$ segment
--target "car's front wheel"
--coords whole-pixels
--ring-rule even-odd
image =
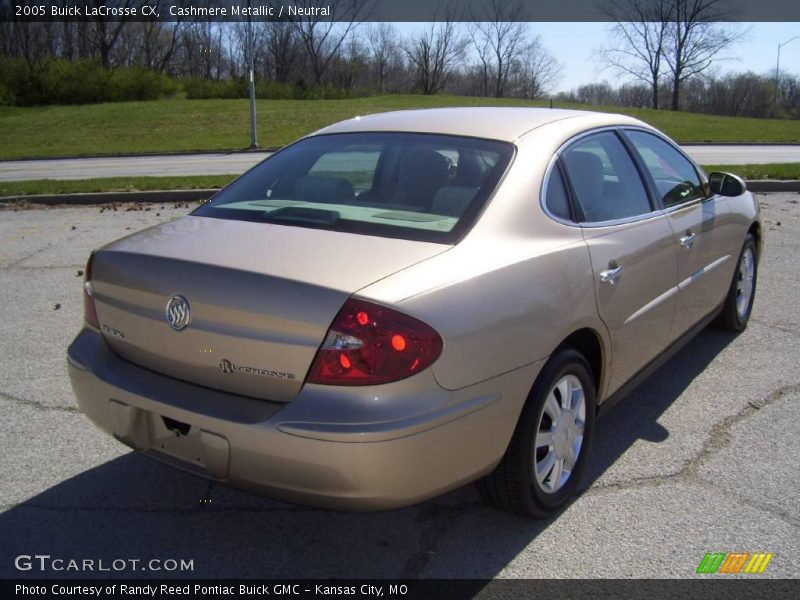
[[[563,508],[575,492],[586,463],[595,418],[595,399],[594,380],[585,358],[572,348],[556,353],[544,367],[529,395],[506,453],[494,471],[476,484],[484,503],[520,516],[543,518],[551,515]]]
[[[757,246],[753,235],[748,234],[743,245],[738,262],[722,311],[716,320],[716,324],[719,328],[730,331],[739,332],[746,328],[751,313],[756,290],[758,263]]]

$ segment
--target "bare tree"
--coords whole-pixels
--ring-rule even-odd
[[[628,75],[650,85],[653,108],[659,108],[659,89],[665,77],[669,77],[672,89],[671,108],[676,111],[679,107],[681,85],[687,80],[702,73],[715,62],[724,58],[721,54],[743,35],[724,23],[734,17],[737,9],[730,0],[607,0],[602,6],[603,11],[615,22],[611,32],[617,43],[601,51],[600,59],[619,73]]]
[[[185,23],[181,20],[169,22],[151,21],[130,22],[121,35],[112,57],[112,61],[116,65],[138,65],[161,73],[166,72],[174,57],[185,28]]]
[[[417,87],[423,94],[430,95],[439,92],[446,84],[458,62],[463,56],[465,47],[467,42],[461,36],[454,21],[455,16],[452,8],[448,6],[442,21],[431,23],[425,30],[410,38],[407,42],[405,51],[415,70]]]
[[[370,51],[376,90],[381,93],[384,91],[392,64],[397,58],[399,44],[396,28],[390,23],[378,23],[371,26],[367,33],[367,40]]]
[[[343,45],[331,69],[331,78],[335,87],[347,94],[357,87],[365,84],[368,75],[370,55],[367,46],[357,35],[351,35]]]
[[[562,67],[552,54],[544,46],[538,34],[527,42],[518,58],[514,62],[512,72],[517,82],[514,91],[515,96],[532,99],[543,97],[559,78]]]
[[[349,35],[358,25],[360,20],[367,18],[372,8],[371,0],[343,0],[337,3],[331,4],[326,0],[297,0],[293,4],[304,9],[309,9],[306,13],[315,13],[315,9],[330,8],[330,17],[326,21],[321,14],[312,14],[291,20],[300,39],[305,48],[311,67],[315,84],[320,84],[326,71],[342,45]]]
[[[674,6],[669,31],[668,43],[664,56],[670,70],[672,83],[671,110],[678,110],[681,84],[692,77],[701,74],[716,61],[724,58],[720,54],[744,35],[745,31],[737,31],[722,23],[735,17],[736,10],[728,0],[672,0]]]
[[[630,76],[647,84],[651,90],[651,104],[654,109],[659,109],[659,89],[664,73],[663,58],[668,40],[675,0],[609,0],[602,8],[604,13],[615,23],[611,29],[611,36],[615,41],[614,45],[602,50],[599,56],[600,60],[620,74]]]
[[[273,21],[266,24],[266,47],[272,78],[281,83],[287,83],[294,68],[300,61],[300,52],[298,45],[296,30],[292,24],[284,22]]]
[[[120,17],[117,21],[107,20],[104,16],[88,17],[93,23],[93,29],[94,45],[98,52],[103,66],[106,67],[111,67],[111,55],[113,50],[119,39],[121,32],[130,20],[127,16]],[[121,0],[112,4],[117,7],[122,8],[129,8],[133,5],[133,0]],[[90,3],[94,8],[99,8],[104,6],[109,3],[103,0],[91,0]]]
[[[481,63],[481,71],[485,88],[484,93],[488,96],[488,82],[490,75],[493,80],[493,96],[503,97],[512,67],[526,51],[528,23],[516,21],[522,10],[521,2],[511,4],[501,0],[485,0],[480,8],[472,14],[473,21],[469,28],[469,35]]]
[[[592,83],[583,85],[578,88],[576,94],[577,101],[584,104],[603,106],[612,105],[616,102],[616,92],[608,82],[604,81],[600,83]]]

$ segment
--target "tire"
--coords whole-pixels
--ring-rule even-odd
[[[477,482],[478,491],[485,504],[516,515],[531,518],[546,518],[562,510],[575,493],[587,461],[595,418],[595,386],[589,365],[582,354],[572,349],[565,349],[552,356],[538,377],[527,399],[506,452],[494,471]],[[558,402],[566,385],[575,390],[575,383],[581,387],[583,401],[583,411],[578,410],[576,395],[571,411],[563,411],[564,405],[558,406],[562,418],[557,421],[552,418],[554,408],[547,399]],[[543,477],[534,476],[534,444],[538,434],[543,435],[549,430],[555,430],[553,443],[536,449],[536,463]],[[565,478],[569,457],[573,454],[578,434],[575,425],[582,421],[583,427],[577,457]],[[564,460],[561,478],[555,479],[556,462]],[[553,467],[548,469],[549,457],[553,457]],[[548,440],[541,436],[540,445]]]
[[[748,234],[743,245],[722,310],[715,322],[716,327],[727,331],[742,332],[747,326],[751,313],[756,290],[758,263],[758,258],[756,242],[752,234]]]

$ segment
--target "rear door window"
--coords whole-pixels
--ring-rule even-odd
[[[580,209],[582,222],[602,222],[629,218],[649,213],[652,209],[645,187],[631,158],[621,141],[614,132],[605,131],[581,138],[565,150],[562,154],[563,163]]]

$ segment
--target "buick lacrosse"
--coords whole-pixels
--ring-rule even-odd
[[[68,351],[69,376],[82,411],[101,428],[135,450],[205,477],[295,502],[346,509],[384,509],[412,504],[475,480],[484,502],[523,516],[543,517],[560,510],[575,492],[587,462],[596,414],[630,389],[709,322],[734,332],[746,328],[753,303],[762,233],[757,203],[740,178],[722,173],[705,174],[673,141],[643,122],[620,115],[535,108],[454,108],[378,114],[337,123],[287,146],[244,174],[187,216],[136,233],[92,252],[84,273],[85,324]]]

